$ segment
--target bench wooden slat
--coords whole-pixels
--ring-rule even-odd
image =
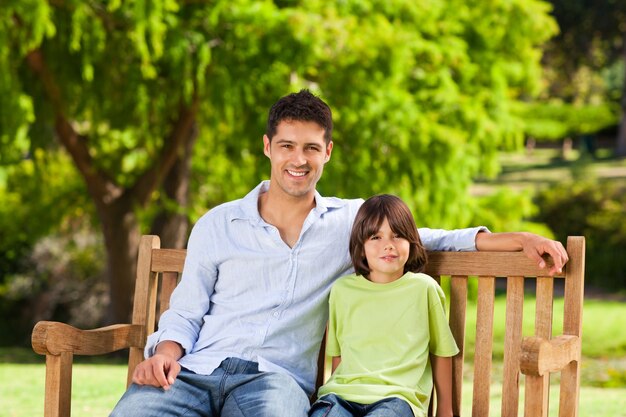
[[[491,377],[492,352],[493,330],[494,299],[495,293],[495,277],[481,277],[478,282],[477,314],[476,325],[476,344],[474,360],[474,375],[472,415],[475,417],[489,417]]]
[[[455,275],[460,276],[492,276],[499,277],[518,276],[533,277],[545,275],[545,270],[539,268],[536,262],[528,258],[521,252],[429,252],[428,263],[426,267],[426,273],[432,276],[437,276],[444,275],[451,276]],[[553,265],[552,260],[545,260],[549,265]],[[561,274],[556,277],[562,277],[565,275]]]
[[[520,349],[522,338],[523,307],[524,297],[524,277],[519,276],[517,277],[509,277],[507,281],[505,339],[503,377],[501,417],[518,417],[519,394],[520,356]]]
[[[571,258],[567,265],[566,276],[564,302],[564,312],[563,333],[569,335],[582,336],[582,324],[584,283],[582,279],[576,279],[579,277],[584,277],[585,263],[584,256],[580,257]],[[559,417],[578,417],[578,410],[580,379],[580,361],[575,361],[568,364],[561,373],[559,408]],[[577,253],[585,254],[585,243],[584,239],[577,239],[569,236],[567,243],[568,250]]]
[[[449,324],[453,335],[460,351],[452,360],[453,374],[453,391],[458,394],[452,397],[453,416],[461,416],[463,377],[463,369],[465,353],[465,336],[466,314],[467,296],[468,290],[466,277],[452,276],[450,286],[450,311]]]
[[[550,341],[552,334],[553,302],[553,286],[554,280],[549,277],[538,277],[536,281],[536,300],[535,323],[535,335]],[[525,416],[530,417],[547,417],[549,400],[549,386],[550,374],[540,376],[533,376],[529,375],[526,377],[525,396]]]
[[[155,272],[175,272],[182,273],[186,255],[186,251],[181,249],[158,249],[154,248],[152,252],[152,257],[151,270]]]
[[[165,311],[169,308],[170,298],[173,291],[178,283],[179,277],[179,273],[175,272],[163,272],[161,279],[161,288],[159,302],[159,317]]]

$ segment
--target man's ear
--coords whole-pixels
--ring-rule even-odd
[[[271,144],[270,140],[267,135],[263,135],[264,150],[264,154],[269,158],[271,157],[271,153],[270,150]]]
[[[333,143],[332,140],[331,140],[326,147],[325,158],[325,162],[328,162],[330,159],[332,152],[333,147]]]

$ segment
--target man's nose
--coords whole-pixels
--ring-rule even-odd
[[[296,166],[301,166],[306,164],[306,159],[302,150],[298,149],[297,149],[293,152],[292,157],[292,163]]]

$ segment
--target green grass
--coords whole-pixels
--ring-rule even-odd
[[[580,391],[579,412],[579,416],[584,417],[590,416],[597,417],[626,417],[626,389],[620,388],[603,389],[599,388],[582,386]],[[462,416],[471,416],[471,397],[472,387],[471,382],[465,382],[463,387],[462,408]],[[490,399],[490,416],[500,416],[501,410],[501,393],[492,387]],[[558,401],[559,389],[558,385],[551,384],[550,395],[550,406],[549,417],[558,417]],[[523,387],[520,390],[520,407],[519,416],[523,416],[523,402],[524,392]],[[523,386],[522,377],[520,386]]]
[[[72,412],[72,417],[106,417],[124,392],[126,370],[124,365],[96,365],[78,364],[74,369]],[[12,364],[0,363],[0,417],[35,417],[43,415],[44,367],[40,364]],[[599,388],[582,385],[580,395],[580,416],[609,417],[626,417],[626,388]],[[467,379],[464,384],[463,404],[464,416],[471,416],[471,397],[472,383]],[[501,398],[501,394],[495,385],[491,394],[491,416],[498,416]],[[558,387],[553,386],[551,392],[552,403],[558,402]],[[556,410],[552,410],[550,416],[556,417]]]
[[[88,417],[107,416],[125,390],[126,370],[126,365],[84,364],[79,364],[74,366],[73,383],[72,417]],[[0,417],[35,417],[43,415],[45,369],[43,364],[22,364],[0,363]]]

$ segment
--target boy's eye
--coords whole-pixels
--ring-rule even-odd
[[[370,238],[370,240],[378,240],[379,238],[380,237],[376,235],[372,235]]]

